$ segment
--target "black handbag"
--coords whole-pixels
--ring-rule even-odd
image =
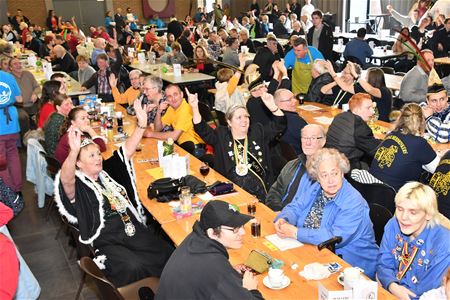
[[[158,202],[168,202],[174,200],[178,200],[181,187],[184,186],[189,186],[192,194],[202,193],[206,192],[206,187],[205,183],[194,176],[188,175],[179,179],[166,178],[162,178],[154,181],[150,184],[147,191],[148,198],[152,199],[156,198]]]

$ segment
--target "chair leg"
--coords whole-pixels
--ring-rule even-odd
[[[82,290],[83,287],[86,279],[86,272],[83,272],[82,275],[79,286],[77,292],[75,300],[78,300],[81,294]]]
[[[51,212],[55,204],[55,202],[52,198],[51,201],[48,205],[46,215],[46,221],[48,222],[50,215]]]

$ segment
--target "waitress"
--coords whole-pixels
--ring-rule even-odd
[[[301,93],[302,94],[307,94],[310,84],[312,80],[312,66],[315,60],[320,59],[324,60],[322,53],[317,49],[311,46],[308,46],[306,40],[300,37],[293,42],[293,49],[288,52],[285,57],[285,67],[293,69],[292,74],[292,92],[295,94]]]
[[[274,175],[270,163],[269,142],[281,137],[286,127],[287,122],[284,114],[275,104],[272,95],[265,93],[261,98],[264,103],[274,116],[273,120],[264,126],[259,123],[250,124],[250,117],[245,106],[239,105],[235,105],[229,108],[225,116],[228,126],[220,126],[213,130],[201,117],[198,107],[198,96],[188,93],[189,104],[192,106],[194,129],[205,142],[213,146],[215,150],[214,161],[214,165],[216,170],[251,194],[255,195],[260,201],[264,201],[268,190],[268,186],[273,180]]]

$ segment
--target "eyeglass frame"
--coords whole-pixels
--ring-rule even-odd
[[[221,230],[227,230],[233,232],[234,234],[238,234],[241,228],[242,230],[244,227],[243,225],[239,227],[231,228],[233,227],[224,227],[222,226],[224,225],[220,226]]]
[[[325,137],[321,136],[319,137],[301,137],[301,140],[305,141],[316,142],[317,142]]]

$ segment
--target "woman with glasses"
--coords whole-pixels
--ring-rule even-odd
[[[374,278],[375,270],[375,260],[378,250],[375,240],[373,226],[369,216],[369,208],[367,203],[361,195],[347,181],[344,176],[350,169],[349,160],[337,150],[324,148],[319,150],[308,159],[306,163],[307,172],[303,175],[299,187],[293,200],[276,217],[274,225],[278,235],[283,238],[287,237],[296,239],[302,242],[316,245],[337,236],[342,237],[342,241],[336,244],[336,253],[353,266],[361,267],[369,278]]]

